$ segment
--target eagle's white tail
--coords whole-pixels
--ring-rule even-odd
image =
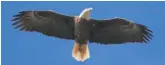
[[[86,44],[82,44],[76,43],[75,42],[74,47],[72,51],[72,57],[73,57],[78,61],[83,62],[87,59],[89,58],[89,52],[88,45]]]

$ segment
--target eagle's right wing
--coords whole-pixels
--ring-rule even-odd
[[[14,28],[20,28],[21,31],[34,31],[42,33],[49,36],[54,36],[59,38],[70,39],[74,39],[74,17],[68,16],[67,16],[60,14],[50,11],[23,11],[21,12],[13,17],[15,18],[11,20],[13,21],[13,24],[12,25],[16,27]]]
[[[93,42],[94,42],[102,44],[119,44],[129,42],[142,42],[140,43],[144,42],[147,43],[151,38],[152,40],[152,31],[145,26],[141,24],[133,23],[127,20],[119,18],[113,18],[115,19],[105,20],[94,20],[92,19],[87,22],[91,22],[93,25],[92,34],[91,32],[90,40],[88,41]]]

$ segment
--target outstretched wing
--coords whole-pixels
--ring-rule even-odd
[[[93,27],[90,40],[88,41],[93,42],[94,42],[102,44],[119,44],[127,42],[142,42],[140,43],[144,42],[146,43],[151,39],[152,35],[152,31],[150,30],[145,26],[141,24],[139,24],[133,23],[127,20],[118,18],[113,18],[115,19],[105,20],[92,20],[94,19],[88,20],[88,21],[93,23]]]
[[[48,36],[54,36],[59,38],[70,39],[74,39],[74,33],[73,35],[74,29],[74,17],[68,16],[67,16],[60,14],[50,11],[23,11],[19,13],[20,14],[15,15],[13,19],[12,18],[13,23],[12,25],[16,27],[14,28],[18,28],[22,31],[34,31],[42,33]]]

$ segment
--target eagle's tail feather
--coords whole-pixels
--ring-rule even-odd
[[[89,51],[88,46],[85,42],[85,44],[76,43],[75,42],[74,47],[72,51],[72,57],[73,57],[78,61],[83,62],[87,59],[89,58]]]

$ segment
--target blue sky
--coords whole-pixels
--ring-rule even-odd
[[[2,65],[164,65],[165,63],[165,29],[164,31],[165,25],[165,2],[2,2],[2,36]],[[125,18],[134,22],[146,25],[147,26],[154,32],[153,35],[154,35],[153,40],[152,40],[147,44],[132,44],[110,45],[106,45],[108,46],[97,44],[89,44],[89,46],[91,58],[89,59],[84,63],[77,62],[76,60],[72,58],[71,53],[73,46],[74,41],[72,40],[67,40],[50,37],[41,34],[36,32],[22,32],[16,29],[15,30],[11,24],[11,22],[12,16],[16,14],[20,11],[27,10],[52,10],[56,12],[58,12],[62,14],[75,16],[79,15],[82,10],[88,7],[93,7],[93,11],[91,13],[91,17],[97,19],[106,19],[116,17],[120,17]]]

